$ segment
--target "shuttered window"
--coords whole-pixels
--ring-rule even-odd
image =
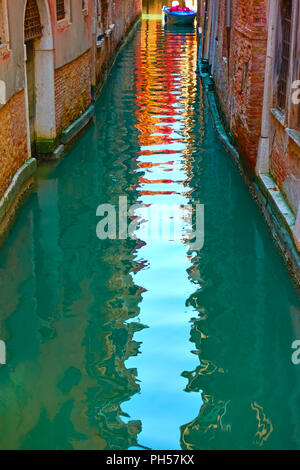
[[[282,34],[282,50],[281,63],[278,84],[278,106],[281,111],[285,111],[287,88],[289,74],[290,54],[291,42],[292,20],[292,0],[285,0],[281,2],[281,12]]]
[[[42,29],[39,12],[36,0],[28,0],[27,2],[25,14],[25,21],[24,30],[25,42],[42,36]]]
[[[6,41],[5,35],[4,18],[4,6],[2,0],[0,0],[0,45],[4,44]]]
[[[64,19],[65,17],[65,4],[64,0],[56,0],[56,13],[57,19],[58,21]]]

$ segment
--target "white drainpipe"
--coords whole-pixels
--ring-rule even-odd
[[[259,144],[256,166],[256,170],[257,174],[269,172],[270,136],[270,121],[271,123],[270,111],[272,103],[272,86],[273,64],[275,37],[275,32],[277,16],[277,0],[269,0],[268,19],[268,28],[267,51],[264,85],[264,91],[263,104],[262,117],[261,134]]]
[[[31,138],[30,125],[29,112],[28,91],[27,70],[26,66],[27,58],[27,53],[26,44],[24,44],[24,66],[25,86],[24,92],[25,94],[25,111],[26,121],[27,141],[27,148],[28,158],[32,157],[31,156]]]

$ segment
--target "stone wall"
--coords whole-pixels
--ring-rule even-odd
[[[102,15],[101,19],[100,30],[104,37],[101,45],[96,48],[96,58],[95,69],[96,83],[101,82],[101,76],[106,65],[113,55],[116,48],[134,21],[141,12],[142,4],[142,0],[115,0],[115,2],[110,2],[109,0],[105,0],[102,4]]]
[[[234,138],[236,147],[239,153],[248,164],[244,170],[249,181],[254,178],[275,208],[277,223],[288,227],[289,235],[298,251],[300,251],[300,119],[299,102],[294,103],[292,97],[300,73],[300,6],[298,1],[292,2],[292,10],[286,9],[287,3],[275,0],[197,0],[203,11],[208,4],[207,18],[202,14],[202,57],[209,61],[218,98],[226,123]],[[284,34],[290,34],[289,56],[283,60],[283,24],[291,25]],[[284,102],[278,100],[278,86],[286,82],[286,91],[281,87],[281,97]],[[283,239],[282,246],[290,243]],[[228,4],[232,5],[228,17]],[[300,96],[298,86],[297,99]],[[293,258],[298,260],[298,254]]]
[[[21,91],[10,99],[0,110],[0,194],[0,198],[2,197],[13,177],[16,172],[28,157],[27,146],[27,137],[26,116],[24,91]]]
[[[232,1],[231,18],[230,54],[228,59],[228,42],[226,27],[226,0],[220,0],[215,55],[214,78],[221,105],[227,121],[236,139],[240,153],[246,156],[254,170],[261,127],[261,120],[263,100],[267,36],[266,2],[262,0],[236,0]]]

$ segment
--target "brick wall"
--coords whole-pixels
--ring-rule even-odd
[[[84,54],[70,63],[56,70],[55,71],[55,96],[56,118],[56,129],[58,135],[85,111],[91,102],[91,53],[89,51]]]
[[[214,76],[217,90],[223,110],[230,128],[237,140],[240,153],[246,156],[254,170],[261,127],[261,119],[263,100],[267,37],[266,0],[233,0],[232,5],[232,19],[230,52],[229,65],[228,63],[226,37],[226,23],[223,19],[226,17],[225,0],[220,0],[220,6],[218,20],[215,69]]]
[[[101,83],[101,76],[104,69],[109,60],[113,55],[114,51],[123,37],[124,37],[128,29],[141,11],[141,0],[117,0],[112,4],[109,5],[109,1],[105,0],[108,6],[103,11],[104,16],[103,19],[103,32],[110,26],[109,23],[113,23],[115,27],[111,35],[105,38],[103,45],[97,49],[96,58],[96,81]]]
[[[246,157],[253,171],[255,167],[261,131],[267,44],[267,0],[232,0],[230,44],[230,53],[228,58],[228,44],[226,26],[226,0],[219,0],[218,22],[215,45],[215,61],[213,73],[218,96],[227,123],[235,138],[239,152]],[[271,120],[270,142],[271,148],[269,172],[281,190],[292,210],[297,214],[300,202],[300,163],[299,142],[295,143],[296,137],[291,137],[280,120],[273,116]],[[278,54],[275,53],[274,63],[276,68]],[[298,71],[299,61],[293,68]],[[297,71],[293,76],[297,79]],[[275,94],[276,86],[273,85]]]
[[[25,98],[24,91],[21,91],[10,99],[7,104],[0,109],[0,196],[1,198],[9,185],[15,173],[28,158],[27,145],[26,111],[25,106]]]
[[[280,122],[273,118],[273,137],[271,154],[270,159],[270,173],[274,180],[286,197],[289,204],[296,215],[300,201],[300,158],[299,147],[288,135],[284,127]]]
[[[274,119],[274,136],[271,156],[270,159],[270,172],[275,181],[282,190],[282,184],[286,178],[287,174],[287,160],[286,155],[288,144],[288,137],[282,125]]]
[[[283,184],[283,192],[286,194],[289,204],[296,215],[297,214],[300,202],[300,157],[299,146],[290,139],[288,144],[286,159],[287,157],[287,176]]]

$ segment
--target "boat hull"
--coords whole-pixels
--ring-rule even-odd
[[[175,25],[181,25],[179,26],[186,25],[192,25],[194,22],[196,16],[196,12],[195,11],[183,12],[170,12],[168,8],[164,7],[163,11],[165,15],[165,19],[168,24]]]

